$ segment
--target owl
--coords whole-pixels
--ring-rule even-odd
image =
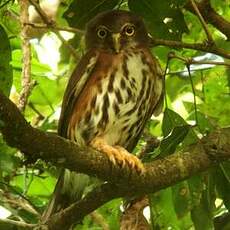
[[[162,72],[157,60],[153,55],[150,49],[150,41],[148,33],[143,21],[140,17],[129,11],[116,10],[100,13],[87,24],[85,36],[86,52],[77,65],[70,78],[64,96],[58,130],[58,134],[75,142],[79,145],[89,146],[105,154],[108,158],[108,162],[113,166],[122,167],[126,165],[129,169],[141,173],[144,171],[144,167],[140,160],[135,156],[131,154],[138,141],[146,123],[152,114],[158,114],[162,104]],[[88,182],[87,176],[82,174],[78,174],[63,170],[58,181],[52,201],[50,202],[49,215],[58,211],[80,198],[85,186]]]

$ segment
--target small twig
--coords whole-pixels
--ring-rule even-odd
[[[171,59],[172,58],[177,59],[182,61],[186,64],[193,65],[191,64],[196,65],[208,64],[211,65],[221,65],[230,67],[230,63],[225,62],[211,61],[195,61],[194,59],[190,58],[186,58],[175,55],[175,53],[171,52],[169,54]]]
[[[196,124],[197,124],[199,129],[200,129],[198,123],[198,118],[197,107],[196,96],[195,89],[192,78],[191,73],[191,72],[190,68],[191,64],[205,64],[203,63],[198,61],[194,61],[194,60],[190,58],[188,59],[181,57],[180,57],[176,55],[172,52],[167,55],[171,58],[173,58],[183,61],[186,65],[186,66],[188,73],[192,89],[193,94],[194,106],[195,116]],[[212,62],[212,64],[214,63],[216,62]],[[207,63],[208,62],[204,63],[207,64]],[[201,130],[200,131],[202,134]],[[210,62],[209,63],[210,65]]]
[[[165,91],[166,93],[166,79],[167,71],[169,68],[169,66],[171,58],[169,54],[168,55],[166,65],[163,76],[163,87],[164,97],[165,107],[168,108],[167,97]]]
[[[41,112],[37,109],[36,108],[32,102],[29,102],[28,106],[42,119],[46,118],[45,117],[42,113],[39,113]]]
[[[55,31],[55,32],[57,36],[61,41],[70,51],[73,56],[76,60],[79,60],[79,57],[76,52],[74,48],[72,48],[74,47],[70,45],[62,36],[59,31]]]
[[[52,26],[46,24],[38,23],[30,23],[30,22],[26,24],[34,28],[41,29],[51,29],[57,31],[65,31],[69,32],[76,33],[84,34],[84,31],[76,28],[63,26],[52,25]]]
[[[214,43],[211,33],[210,33],[207,25],[197,6],[194,0],[190,0],[191,4],[194,9],[194,10],[200,21],[205,31],[208,41],[209,44],[211,45],[215,44]]]
[[[9,204],[12,205],[16,206],[28,212],[33,214],[34,215],[38,217],[40,217],[40,213],[37,212],[30,204],[22,202],[22,200],[18,199],[13,200],[9,198],[4,198],[4,202]]]
[[[39,122],[45,119],[45,116],[41,113],[40,112],[34,105],[33,103],[29,102],[28,106],[34,111],[37,115],[35,119],[32,123],[32,124],[34,127],[38,126]]]
[[[33,0],[29,0],[29,1],[34,7],[37,12],[40,16],[41,18],[44,22],[46,24],[52,27],[55,23],[51,18],[50,20],[44,11],[43,11],[41,7],[37,2]]]
[[[121,0],[118,5],[117,8],[117,9],[121,9],[120,8],[124,2],[124,0]]]
[[[7,1],[2,4],[1,6],[0,4],[0,9],[4,7],[6,5],[11,1],[13,0],[7,0]]]
[[[71,53],[74,57],[74,58],[78,60],[78,56],[75,50],[62,36],[56,26],[54,21],[49,19],[48,17],[42,9],[38,3],[37,3],[33,0],[29,0],[32,5],[33,5],[43,21],[48,27],[49,28],[55,33],[65,46],[69,49]]]
[[[13,193],[17,194],[19,196],[27,202],[28,202],[29,206],[30,205],[35,211],[36,209],[34,205],[29,199],[19,192],[12,186],[4,182],[0,181],[0,185],[1,184],[9,188],[10,188],[11,191],[13,191]]]
[[[38,224],[29,224],[25,222],[21,221],[17,221],[9,219],[0,219],[0,222],[11,224],[19,227],[34,229],[37,225]]]
[[[196,98],[196,94],[194,85],[191,74],[190,68],[190,64],[186,64],[187,69],[191,85],[193,94],[193,101],[195,114],[195,118],[196,124],[198,127],[199,129],[198,120],[197,105]],[[201,129],[200,132],[201,133],[202,133]]]
[[[215,45],[213,46],[208,46],[207,43],[186,43],[178,41],[167,40],[163,39],[159,39],[151,38],[152,42],[151,46],[166,46],[174,48],[183,48],[197,50],[201,51],[206,52],[212,53],[223,57],[226,58],[230,59],[230,51],[225,50],[217,47]]]
[[[28,99],[32,87],[31,80],[31,49],[28,36],[27,37],[29,27],[24,24],[27,23],[29,19],[28,8],[30,3],[26,0],[21,0],[20,2],[19,0],[20,6],[20,11],[21,9],[20,17],[21,27],[22,27],[21,31],[22,49],[23,57],[22,76],[21,85],[22,83],[22,90],[20,94],[19,103],[18,108],[23,112],[24,112]]]
[[[189,59],[189,63],[195,65],[200,65],[204,64],[213,65],[219,65],[226,66],[230,67],[230,63],[223,62],[213,61],[196,61],[192,59]]]
[[[201,0],[203,1],[196,2],[196,6],[197,6],[204,19],[206,23],[210,24],[213,26],[228,38],[229,41],[230,39],[230,22],[226,20],[223,16],[218,14],[212,7],[210,1],[211,0]],[[196,14],[196,12],[194,10],[193,6],[192,6],[190,1],[188,1],[184,6],[184,8],[194,14]]]

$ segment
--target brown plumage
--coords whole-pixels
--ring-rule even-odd
[[[127,153],[132,151],[136,144],[147,121],[153,113],[158,113],[162,97],[162,76],[160,67],[156,59],[151,53],[149,46],[149,38],[142,19],[130,12],[116,10],[102,13],[97,16],[88,23],[85,36],[87,52],[82,58],[73,73],[69,81],[64,97],[58,131],[61,136],[71,139],[81,145],[88,145],[106,154],[112,163],[121,166],[127,164],[131,170],[136,170],[142,172],[144,169],[140,161],[135,156]]]

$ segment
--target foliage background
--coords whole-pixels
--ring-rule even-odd
[[[199,138],[217,128],[230,126],[230,97],[229,93],[230,73],[227,66],[204,64],[190,66],[191,72],[190,78],[184,61],[172,58],[169,63],[168,72],[166,79],[166,91],[167,105],[162,115],[149,121],[144,134],[135,151],[140,151],[146,141],[145,137],[153,135],[161,138],[161,144],[157,149],[145,155],[145,161],[150,161],[157,157],[166,156],[184,148],[189,144],[197,142]],[[196,175],[185,181],[156,193],[149,195],[150,201],[149,207],[146,211],[153,229],[213,229],[218,216],[227,216],[230,208],[230,163],[224,163],[200,175]],[[57,11],[56,20],[57,25],[66,26],[68,25],[83,30],[87,21],[101,11],[117,8],[124,9],[130,9],[143,17],[151,35],[155,38],[174,40],[193,43],[205,41],[206,35],[198,17],[183,8],[186,4],[185,0],[155,1],[145,0],[139,1],[131,0],[127,1],[111,0],[96,1],[85,0],[61,1]],[[63,93],[70,73],[76,62],[68,48],[63,44],[53,32],[46,32],[36,29],[31,29],[32,41],[31,79],[36,82],[31,92],[25,112],[25,117],[34,126],[45,131],[56,132],[57,125]],[[56,181],[57,169],[40,161],[32,165],[25,165],[23,155],[16,149],[11,148],[6,145],[0,135],[0,205],[11,212],[11,217],[16,220],[23,220],[30,223],[36,223],[39,215],[45,207],[52,193]],[[21,83],[22,61],[22,46],[19,34],[21,29],[19,23],[20,10],[18,2],[2,0],[0,6],[0,89],[17,104],[22,87]],[[115,199],[97,210],[109,229],[114,230],[119,229],[119,219],[121,215],[121,199]],[[222,57],[201,51],[184,49],[173,49],[174,55],[186,58],[199,58],[196,60],[217,61],[225,61]],[[78,60],[84,51],[84,37],[78,32],[75,36],[63,34],[63,37],[71,38],[68,42],[75,47]],[[226,19],[230,19],[229,1],[217,0],[211,0],[212,8]],[[230,50],[230,42],[215,27],[209,26],[208,28],[218,46],[226,50]],[[172,49],[166,46],[157,46],[152,49],[153,53],[158,57],[163,68],[167,66],[168,54]],[[101,223],[92,216],[87,216],[77,229],[105,229]],[[0,223],[0,229],[15,229],[11,224]],[[230,229],[230,218],[218,229]],[[26,201],[34,210],[24,208]],[[194,94],[196,99],[196,112],[194,102]],[[191,84],[192,79],[194,90]]]

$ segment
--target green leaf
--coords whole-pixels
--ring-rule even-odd
[[[177,230],[188,229],[191,227],[192,223],[189,213],[188,212],[184,210],[185,211],[183,215],[179,216],[176,214],[174,203],[175,205],[175,196],[174,196],[171,188],[168,188],[156,193],[149,196],[150,202],[151,220],[152,226],[153,224],[152,229],[170,229]]]
[[[203,177],[200,175],[195,175],[188,179],[187,182],[188,184],[191,197],[191,208],[195,206],[198,206],[200,203],[201,198],[202,194],[203,191],[205,186],[203,181]]]
[[[179,226],[179,222],[176,215],[173,204],[172,199],[172,193],[171,188],[168,188],[156,193],[149,196],[150,198],[150,206],[152,218],[153,229],[180,229]]]
[[[220,163],[220,167],[215,174],[216,178],[216,187],[218,194],[223,200],[225,207],[230,211],[230,175],[230,162]]]
[[[174,128],[173,129],[172,133],[164,139],[162,141],[160,145],[161,155],[162,157],[170,154],[174,153],[174,152],[179,144],[182,142],[187,135],[190,128],[190,126],[189,125],[185,125],[183,126],[178,126]]]
[[[129,0],[128,3],[130,10],[131,10],[143,17],[151,33],[154,37],[166,39],[177,40],[181,40],[183,32],[189,32],[182,12],[180,9],[180,5],[183,5],[185,1],[180,0],[180,2],[164,0],[158,1],[147,0],[139,1],[133,0]]]
[[[39,176],[35,176],[29,188],[28,193],[29,196],[48,196],[52,194],[54,188],[56,183],[56,179],[52,177],[46,173],[44,173]]]
[[[196,230],[207,230],[214,229],[213,223],[212,216],[208,207],[206,197],[205,199],[204,191],[203,193],[200,204],[194,207],[191,212],[191,217],[194,224]]]
[[[7,35],[3,27],[0,24],[0,35],[1,39],[0,46],[0,91],[2,91],[5,95],[9,96],[11,87],[12,85],[13,78],[13,74],[12,67],[10,63],[11,59],[11,50],[9,40]]]
[[[200,131],[204,134],[214,130],[214,128],[210,122],[209,119],[209,117],[202,113],[198,111],[197,112],[197,124],[199,128],[199,132]],[[194,112],[190,114],[190,116],[186,119],[189,120],[195,120],[195,110]]]
[[[173,129],[174,128],[178,126],[180,126],[187,125],[186,121],[178,114],[172,110],[166,108],[164,112],[163,120],[162,125],[162,130],[164,137],[168,136]]]
[[[7,145],[3,140],[1,136],[0,137],[0,174],[3,173],[5,174],[3,175],[9,174],[14,170],[19,162],[19,158],[15,156],[14,155],[17,150],[8,146]],[[1,178],[1,174],[0,176]]]
[[[31,60],[31,71],[32,75],[39,76],[43,76],[50,72],[51,70],[49,66],[45,64],[40,63],[37,59],[33,57]],[[21,71],[22,67],[22,62],[21,64],[22,56],[22,50],[19,49],[15,49],[12,53],[12,64],[14,69],[17,69]]]
[[[181,218],[189,213],[190,209],[191,197],[188,184],[187,182],[182,182],[172,187],[172,197],[174,205],[175,211],[177,215],[178,218]]]
[[[70,5],[68,9],[64,14],[65,19],[66,19],[70,26],[72,26],[80,29],[84,29],[85,26],[88,21],[92,18],[99,13],[104,11],[113,9],[120,1],[118,0],[93,0],[95,1],[89,0],[74,0]]]

